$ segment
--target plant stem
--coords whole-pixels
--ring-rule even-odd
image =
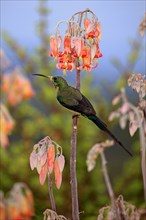
[[[48,183],[49,193],[50,199],[52,210],[56,212],[56,206],[54,197],[52,187],[52,181],[51,174],[48,174]]]
[[[125,93],[125,90],[122,90],[122,95],[123,101],[126,103],[127,102],[132,110],[133,110],[137,117],[139,124],[139,135],[140,139],[141,153],[141,165],[143,181],[144,189],[144,198],[146,202],[146,138],[144,132],[144,121],[142,123],[141,119],[142,121],[141,117],[141,113],[138,108],[133,105],[133,104],[128,101]],[[143,111],[144,115],[144,119],[145,121],[145,114]]]
[[[146,202],[146,140],[144,132],[144,128],[143,127],[144,123],[143,122],[139,129],[140,138],[141,152],[141,162],[142,174],[143,178],[144,190],[144,197]]]
[[[108,173],[106,165],[107,163],[103,150],[100,154],[102,163],[102,169],[105,181],[105,182],[107,189],[111,202],[114,215],[114,219],[119,220],[120,218],[118,214],[118,211],[116,205],[115,199],[114,192],[112,188],[112,187]]]
[[[77,134],[77,127],[78,117],[79,116],[75,115],[73,117],[72,127],[71,144],[70,162],[70,171],[71,185],[72,203],[72,219],[75,220],[79,220],[79,213],[78,196],[77,184],[76,171],[76,152]],[[76,75],[76,88],[79,89],[80,89],[80,71],[77,70]]]

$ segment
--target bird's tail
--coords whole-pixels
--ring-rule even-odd
[[[88,116],[87,116],[89,120],[90,120],[96,124],[99,128],[105,132],[111,137],[112,137],[113,140],[117,143],[131,156],[133,155],[124,147],[124,146],[115,136],[107,127],[107,125],[100,119],[96,116],[94,115],[90,115]]]

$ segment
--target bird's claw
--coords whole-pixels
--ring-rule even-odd
[[[76,116],[78,119],[80,115],[78,114],[74,114],[72,117],[73,120]]]

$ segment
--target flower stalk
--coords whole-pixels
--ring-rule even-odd
[[[107,189],[111,202],[114,216],[114,219],[119,220],[120,220],[120,217],[119,217],[117,208],[115,198],[114,192],[111,184],[107,169],[106,165],[107,163],[105,156],[104,151],[101,151],[100,155],[101,157],[102,165],[102,169],[105,181],[105,182]]]
[[[72,203],[72,216],[73,220],[79,220],[79,213],[78,196],[77,182],[76,171],[76,153],[77,135],[77,129],[78,117],[77,115],[73,115],[72,129],[71,142],[70,162],[70,171],[71,185]],[[81,71],[77,70],[76,75],[76,88],[79,89],[80,89],[80,72]]]
[[[52,210],[56,212],[56,206],[54,197],[53,192],[52,185],[52,181],[51,174],[48,174],[48,183],[49,193],[50,199]]]

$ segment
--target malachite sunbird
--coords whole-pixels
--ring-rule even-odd
[[[80,115],[81,115],[90,120],[94,123],[102,130],[105,132],[117,143],[131,156],[133,156],[116,137],[108,128],[106,124],[98,117],[97,116],[95,111],[92,105],[88,99],[77,89],[73,87],[68,85],[67,81],[63,78],[59,76],[46,76],[42,74],[32,74],[35,75],[42,76],[48,78],[52,81],[53,81],[54,85],[57,90],[57,99],[60,104],[66,108]]]

